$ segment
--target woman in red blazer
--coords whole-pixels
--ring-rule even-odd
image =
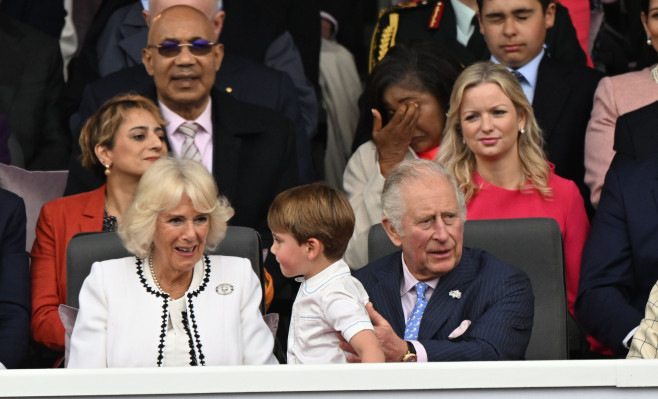
[[[58,313],[58,305],[66,302],[66,251],[69,240],[76,233],[94,231],[114,231],[123,213],[132,202],[139,179],[144,172],[154,161],[167,154],[164,125],[166,124],[157,106],[144,97],[132,94],[111,98],[88,120],[82,130],[79,142],[82,152],[82,165],[106,177],[106,184],[96,190],[54,200],[43,205],[36,227],[36,237],[31,253],[31,288],[32,306],[31,335],[36,342],[56,352],[63,352],[65,331]]]

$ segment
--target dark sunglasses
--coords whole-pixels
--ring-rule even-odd
[[[197,40],[190,43],[180,43],[165,41],[158,45],[148,45],[147,48],[157,48],[160,55],[166,57],[175,57],[182,51],[182,47],[188,47],[191,53],[196,56],[201,56],[209,54],[213,46],[214,46],[220,43],[211,42],[206,40]]]

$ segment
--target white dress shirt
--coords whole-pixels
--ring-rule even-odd
[[[466,5],[459,0],[450,0],[455,13],[457,32],[456,38],[458,42],[464,46],[467,46],[468,42],[475,31],[476,25],[471,24],[476,14],[475,10]]]

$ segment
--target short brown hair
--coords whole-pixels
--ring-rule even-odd
[[[125,120],[127,111],[131,109],[143,109],[152,114],[157,122],[163,127],[167,124],[164,119],[159,109],[150,99],[133,93],[118,95],[110,99],[101,106],[86,122],[80,133],[79,144],[82,152],[81,159],[82,165],[102,178],[104,169],[96,155],[95,150],[96,145],[100,145],[111,150],[114,146],[115,134],[121,125]]]
[[[268,225],[273,232],[286,232],[292,235],[300,245],[311,238],[315,238],[325,246],[324,254],[327,259],[335,261],[341,258],[353,233],[355,218],[354,213],[345,195],[325,183],[319,182],[292,188],[281,193],[276,197],[269,208],[268,217]]]

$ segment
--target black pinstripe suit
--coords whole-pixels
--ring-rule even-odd
[[[418,340],[425,347],[429,361],[505,360],[523,359],[531,334],[534,311],[534,300],[530,280],[524,272],[501,262],[482,250],[464,248],[460,263],[449,273],[441,277],[422,316]],[[405,324],[399,291],[402,271],[401,252],[397,252],[380,259],[353,273],[364,285],[376,310],[389,322],[398,336],[403,337]],[[473,322],[465,333],[454,339],[448,339],[448,335],[465,319]],[[448,292],[458,289],[462,298],[453,298]]]

